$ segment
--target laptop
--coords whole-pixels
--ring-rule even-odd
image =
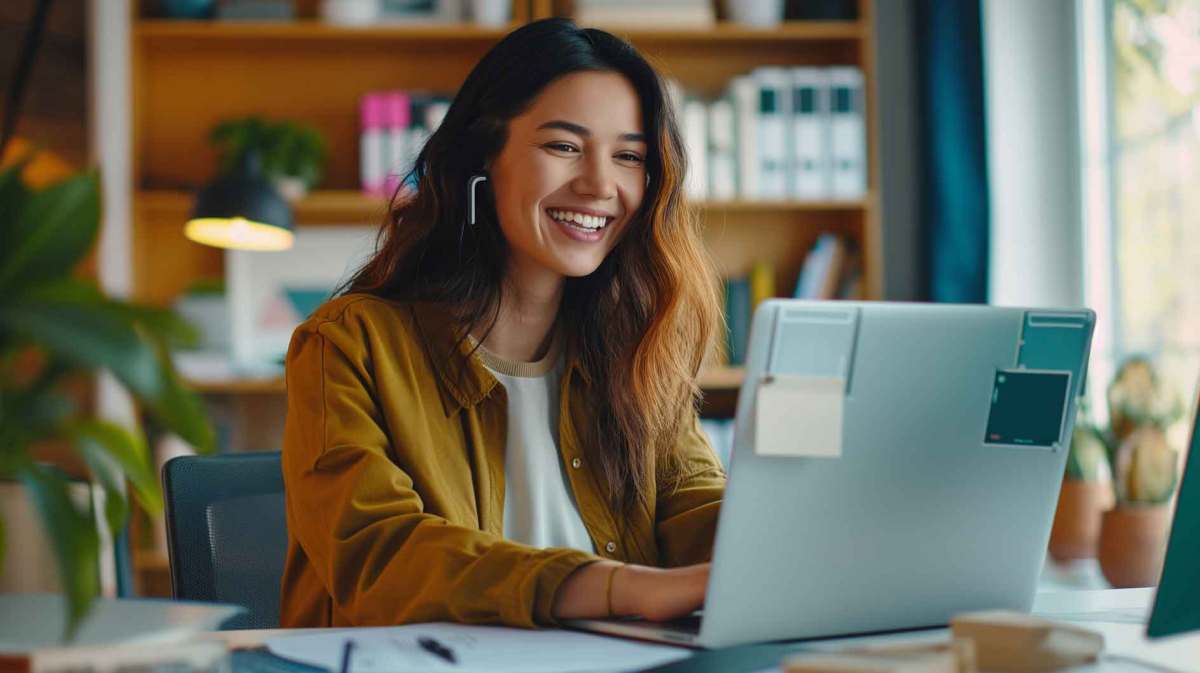
[[[1187,460],[1178,496],[1163,569],[1147,629],[1147,635],[1152,638],[1167,636],[1200,629],[1200,538],[1200,457],[1200,401],[1198,401]]]
[[[739,392],[729,480],[719,517],[705,609],[680,623],[655,623],[642,620],[571,620],[568,626],[606,634],[709,648],[778,640],[808,639],[947,625],[952,614],[979,609],[1030,610],[1044,557],[1074,421],[1076,401],[1083,388],[1094,322],[1093,312],[955,305],[767,300],[754,312],[744,381]]]

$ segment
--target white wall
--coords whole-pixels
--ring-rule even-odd
[[[991,213],[989,298],[993,304],[1070,307],[1084,305],[1082,243],[1077,58],[1076,7],[1072,0],[982,0],[983,18],[986,124]]]

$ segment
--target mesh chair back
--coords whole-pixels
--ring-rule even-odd
[[[227,621],[222,628],[277,628],[280,585],[287,545],[287,534],[279,451],[208,456],[180,456],[167,462],[163,470],[166,523],[173,597],[180,599],[240,604],[249,611]]]

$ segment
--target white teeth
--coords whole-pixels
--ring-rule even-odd
[[[570,211],[560,210],[548,210],[549,215],[554,219],[567,223],[571,223],[585,229],[592,230],[597,230],[603,228],[609,219],[602,216],[594,216]]]

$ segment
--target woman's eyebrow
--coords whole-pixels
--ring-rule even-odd
[[[591,131],[585,127],[575,123],[562,120],[552,120],[540,125],[536,130],[551,129],[558,129],[567,131],[575,134],[581,137],[587,138],[591,136]],[[645,135],[641,133],[624,133],[618,138],[625,141],[645,142]]]

